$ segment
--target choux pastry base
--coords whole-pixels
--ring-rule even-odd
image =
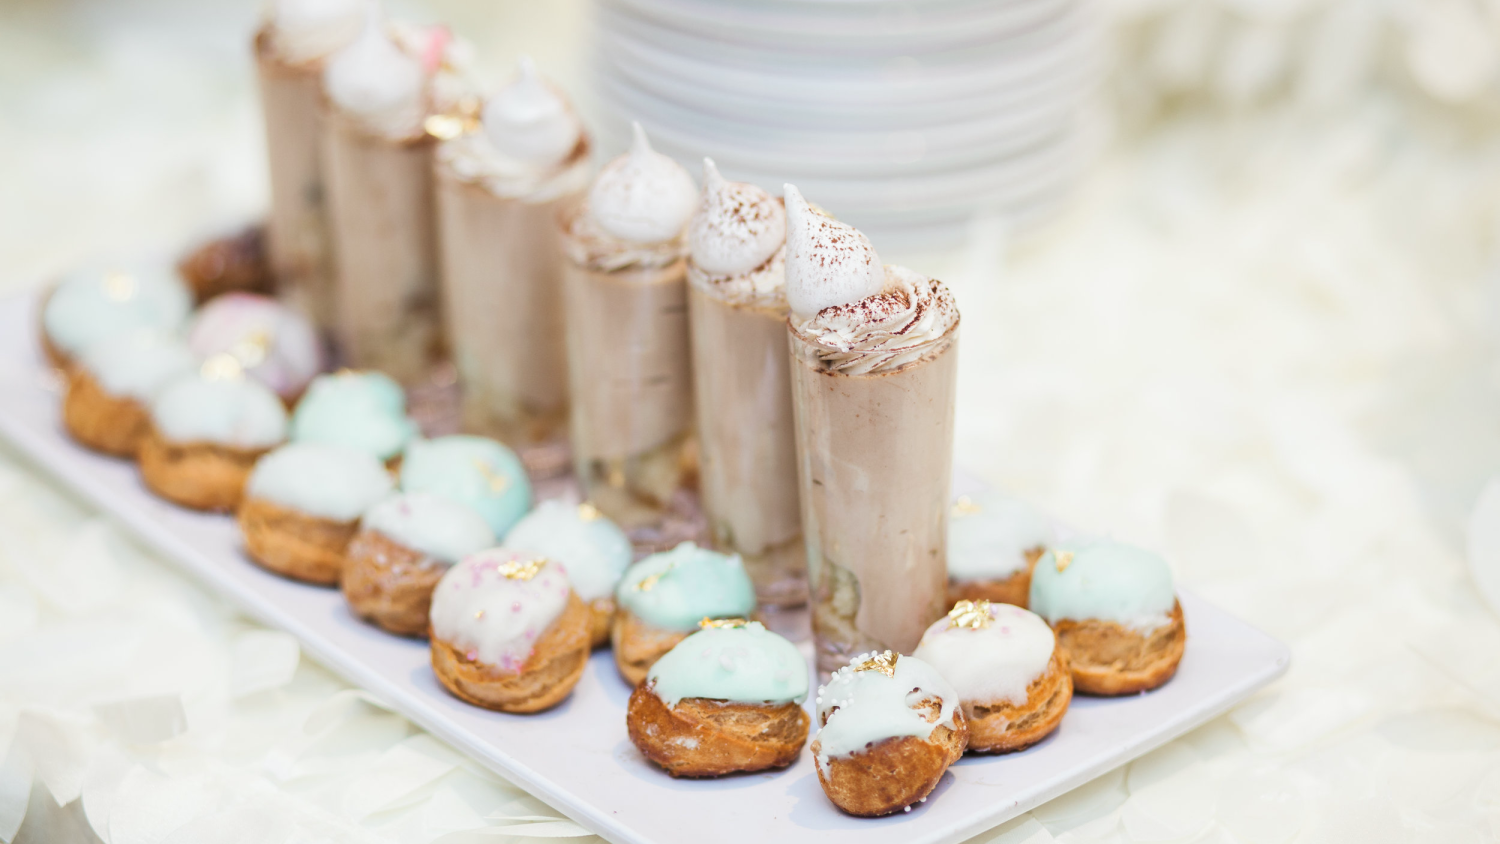
[[[238,512],[238,519],[247,552],[254,561],[266,569],[286,577],[318,585],[338,585],[344,566],[346,549],[357,529],[357,521],[338,521],[306,514],[265,500],[252,497],[244,501]]]
[[[1174,675],[1185,649],[1186,634],[1180,604],[1176,602],[1169,616],[1170,622],[1145,635],[1113,622],[1094,620],[1082,621],[1062,620],[1055,627],[1059,648],[1065,651],[1070,663],[1075,691],[1082,694],[1109,696],[1132,694],[1154,689],[1164,684]]]
[[[437,678],[455,696],[471,704],[500,711],[522,714],[538,712],[554,706],[566,698],[583,674],[591,651],[590,641],[591,621],[588,607],[574,594],[570,594],[568,606],[539,639],[532,653],[518,674],[502,673],[491,667],[470,660],[454,646],[435,637],[431,641],[432,665]]]
[[[242,449],[205,442],[177,443],[165,441],[154,427],[141,442],[137,457],[144,482],[157,495],[182,506],[199,510],[231,512],[240,506],[246,481],[257,459],[269,449]]]
[[[876,743],[864,751],[845,757],[828,759],[827,772],[820,763],[815,765],[820,783],[826,795],[842,811],[858,817],[877,817],[900,811],[926,797],[935,787],[948,767],[964,754],[969,737],[968,727],[961,707],[954,712],[955,728],[938,725],[928,739],[906,736],[890,738]],[[931,699],[923,702],[930,723],[939,719],[940,706]],[[815,757],[821,750],[820,742],[815,739],[811,749]]]
[[[663,655],[688,636],[691,632],[664,630],[645,623],[628,611],[622,609],[615,613],[611,630],[611,641],[614,657],[619,671],[623,678],[633,686],[638,686],[644,682],[651,666]]]
[[[67,432],[79,443],[93,450],[118,457],[134,458],[151,428],[150,412],[136,399],[108,394],[92,374],[81,367],[74,367],[65,371],[66,387],[62,407],[62,419]]]
[[[375,531],[359,530],[350,542],[344,556],[344,566],[340,583],[347,603],[356,615],[389,632],[405,636],[426,637],[429,624],[429,612],[433,590],[447,570],[446,566]]]
[[[1018,751],[1037,743],[1057,728],[1066,712],[1072,697],[1073,685],[1067,657],[1060,648],[1055,651],[1045,672],[1028,686],[1026,702],[1018,705],[1002,701],[994,704],[986,704],[964,701],[962,705],[969,728],[968,751],[978,753],[1004,753]]]
[[[627,721],[629,736],[641,753],[674,777],[714,777],[732,773],[782,768],[796,761],[807,739],[811,719],[797,703],[774,705],[738,703],[697,698],[684,699],[671,709],[654,691],[654,681],[636,687],[628,704]]]
[[[949,607],[961,600],[987,600],[993,603],[1009,604],[1023,608],[1028,608],[1031,572],[1044,552],[1043,548],[1038,547],[1026,551],[1026,567],[1003,579],[993,580],[950,581],[948,589],[948,602]]]
[[[592,619],[591,639],[593,648],[598,648],[610,643],[614,619],[616,612],[616,603],[612,597],[597,598],[589,603]]]

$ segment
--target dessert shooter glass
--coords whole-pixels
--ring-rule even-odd
[[[806,561],[799,508],[795,434],[786,334],[788,309],[784,303],[736,301],[721,295],[712,284],[690,271],[689,302],[700,459],[700,488],[714,548],[741,556],[761,604],[791,607],[807,603]]]
[[[416,384],[426,377],[442,351],[438,304],[438,259],[433,191],[432,149],[435,140],[425,132],[401,140],[374,134],[330,104],[325,112],[324,157],[335,258],[335,298],[337,305],[333,331],[343,363],[351,367],[381,370],[403,384]]]
[[[538,198],[500,196],[478,181],[463,178],[447,162],[436,163],[437,196],[442,268],[442,297],[447,339],[458,372],[462,394],[463,429],[496,438],[517,449],[530,474],[544,478],[567,471],[568,380],[564,332],[562,280],[563,259],[556,221],[560,212],[575,204],[582,186],[561,196]],[[581,141],[565,168],[587,157],[587,141]]]
[[[834,671],[862,652],[888,649],[908,653],[917,645],[925,628],[945,611],[946,569],[946,528],[951,482],[959,325],[957,321],[945,334],[911,350],[921,356],[892,370],[854,376],[827,369],[818,356],[821,348],[788,329],[802,510],[817,661],[820,671]]]
[[[321,81],[322,61],[290,64],[279,57],[273,47],[269,27],[263,27],[255,37],[254,50],[265,124],[271,193],[266,232],[269,261],[279,294],[326,332],[331,328],[334,310],[331,258],[325,211],[325,190],[320,151],[322,128]]]
[[[665,520],[672,497],[692,473],[694,462],[690,449],[693,412],[685,258],[679,257],[664,266],[634,265],[617,269],[581,264],[571,256],[564,262],[563,277],[574,471],[586,498],[627,531],[658,526]],[[562,237],[571,237],[565,213]]]

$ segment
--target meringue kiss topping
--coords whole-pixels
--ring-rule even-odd
[[[373,7],[357,40],[331,57],[324,75],[324,84],[329,97],[342,109],[360,118],[374,128],[391,135],[402,136],[420,131],[424,108],[423,100],[426,77],[420,62],[400,49],[387,33],[377,10]]]
[[[362,0],[273,0],[270,10],[273,44],[283,60],[293,63],[307,62],[325,57],[349,44],[359,35],[366,16],[366,3]]]
[[[521,56],[517,78],[491,98],[484,107],[482,121],[486,136],[499,152],[516,161],[541,167],[559,163],[569,156],[577,144],[581,128],[565,101],[540,78],[530,57]]]
[[[697,268],[711,275],[737,275],[749,272],[769,261],[786,239],[786,214],[780,203],[764,190],[752,184],[725,181],[711,159],[704,158],[704,188],[696,211],[690,224],[688,238],[691,257]]]
[[[639,123],[633,123],[634,143],[630,151],[608,163],[600,173],[588,195],[589,212],[603,232],[622,241],[643,244],[661,243],[673,240],[681,235],[697,204],[697,191],[689,174],[672,159],[653,150]]]
[[[793,313],[800,319],[809,319],[825,308],[852,303],[881,293],[885,286],[885,271],[878,255],[866,236],[853,227],[838,221],[811,207],[793,184],[784,185],[787,220],[786,253],[786,299]]]

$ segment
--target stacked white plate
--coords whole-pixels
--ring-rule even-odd
[[[606,148],[621,149],[630,120],[640,120],[660,150],[677,157],[695,173],[701,156],[713,157],[728,177],[756,182],[778,194],[782,182],[795,182],[807,197],[855,225],[911,245],[940,246],[961,236],[967,219],[976,213],[996,213],[1024,226],[1043,217],[1063,200],[1098,146],[1090,106],[1101,63],[1099,31],[1090,0],[596,0],[596,75]]]

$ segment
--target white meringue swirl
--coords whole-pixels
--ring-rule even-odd
[[[421,133],[426,110],[426,91],[427,75],[420,61],[404,52],[388,34],[379,15],[372,10],[357,40],[332,56],[324,72],[324,85],[330,99],[342,110],[380,134],[395,138],[411,137]]]
[[[490,98],[483,109],[482,120],[485,134],[498,152],[513,160],[537,167],[554,165],[564,160],[573,152],[582,133],[577,119],[563,99],[539,77],[530,56],[522,56],[519,61],[517,79]]]
[[[932,343],[947,334],[959,322],[959,313],[951,293],[942,283],[905,268],[893,265],[884,267],[885,291],[853,302],[824,308],[813,317],[799,322],[793,317],[793,330],[804,340],[817,347],[817,357],[827,370],[849,375],[877,374],[895,370],[924,357],[933,350]]]
[[[797,319],[808,320],[826,308],[853,303],[880,293],[885,288],[886,278],[878,255],[867,237],[853,227],[838,221],[808,204],[794,185],[784,185],[787,220],[786,249],[786,299]]]
[[[689,174],[672,159],[653,150],[640,124],[634,123],[634,142],[630,152],[613,160],[602,169],[588,195],[588,212],[602,232],[620,241],[633,244],[658,244],[680,239],[697,203],[697,191]]]
[[[271,46],[281,59],[290,64],[300,64],[315,61],[330,55],[351,43],[358,37],[365,22],[367,8],[365,0],[273,0],[270,7],[270,26]]]

